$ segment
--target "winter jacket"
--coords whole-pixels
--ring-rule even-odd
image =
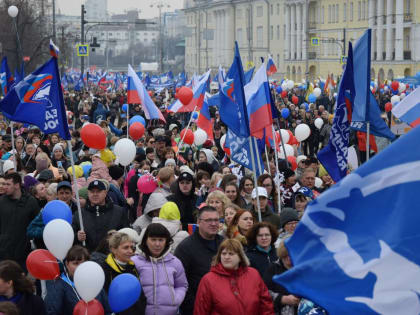
[[[105,108],[103,104],[99,103],[98,103],[97,107],[93,114],[93,123],[98,123],[99,120],[106,120],[109,113],[109,111]]]
[[[265,222],[267,222],[273,224],[276,228],[278,230],[281,228],[280,223],[280,216],[272,212],[269,206],[267,205],[264,212],[262,210],[261,213],[262,221]],[[251,203],[251,210],[253,214],[255,222],[259,221],[258,220],[258,210],[253,207]]]
[[[29,254],[30,248],[29,238],[27,236],[27,228],[31,222],[38,214],[40,209],[38,203],[35,198],[23,192],[20,199],[13,199],[6,195],[0,196],[0,260],[10,259],[24,264],[27,256]]]
[[[58,279],[49,281],[46,282],[47,294],[44,301],[46,306],[47,312],[48,315],[72,315],[74,308],[79,301],[79,299],[76,294],[74,284],[71,279],[67,278],[63,273]],[[96,298],[102,305],[106,314],[111,314],[112,312],[108,304],[107,297],[103,288]]]
[[[158,193],[152,193],[149,198],[143,213],[143,215],[136,219],[136,220],[133,225],[133,228],[140,234],[142,230],[146,229],[149,224],[152,223],[152,217],[148,214],[154,210],[159,209],[168,201],[166,199],[162,194]]]
[[[278,260],[270,264],[264,274],[263,279],[272,297],[274,302],[274,307],[277,314],[282,314],[283,308],[292,310],[295,315],[297,312],[297,306],[291,306],[283,304],[281,302],[282,297],[290,294],[284,287],[277,283],[272,280],[273,276],[281,274],[287,270],[279,259]]]
[[[215,240],[211,241],[202,238],[199,233],[199,228],[197,228],[193,234],[182,241],[176,249],[175,256],[180,259],[184,267],[189,286],[185,299],[181,307],[182,314],[193,314],[195,297],[200,281],[205,274],[209,272],[213,256],[217,255],[217,250],[223,239],[220,235],[216,235]]]
[[[147,299],[146,315],[174,315],[178,313],[178,309],[184,299],[188,287],[188,283],[186,277],[184,269],[180,260],[173,255],[168,251],[158,258],[146,258],[142,252],[136,251],[137,255],[132,258],[140,277],[141,284]]]
[[[101,265],[104,271],[105,277],[105,281],[104,288],[107,293],[111,283],[113,279],[119,275],[124,273],[128,273],[134,275],[137,279],[139,276],[133,261],[129,261],[129,263],[125,265],[118,264],[115,260],[112,254],[109,254],[106,259],[103,265]],[[133,305],[128,309],[116,314],[123,315],[138,315],[145,314],[146,304],[146,297],[144,293],[144,289],[142,289],[141,294],[139,298],[134,305]]]
[[[127,211],[120,207],[113,204],[109,198],[106,198],[105,205],[101,206],[95,206],[91,205],[89,199],[87,202],[85,208],[82,209],[82,216],[84,228],[86,235],[86,247],[91,252],[96,248],[101,240],[106,236],[108,231],[113,229],[118,230],[125,227],[128,227],[128,218]],[[73,216],[73,228],[76,234],[80,229],[80,225],[78,213],[76,212]],[[77,240],[77,235],[75,239]]]
[[[194,315],[245,314],[273,315],[274,312],[272,300],[267,288],[261,277],[256,270],[251,267],[240,267],[236,270],[231,270],[225,269],[221,263],[211,268],[210,272],[205,275],[202,279],[199,286],[195,302]]]
[[[124,181],[124,194],[127,199],[128,197],[128,189],[129,183],[131,179],[135,174],[136,176],[137,170],[135,169],[131,169],[127,174],[127,175]]]
[[[40,296],[35,295],[27,293],[26,293],[21,296],[19,300],[16,304],[19,310],[19,313],[23,315],[43,315],[47,314],[44,302]]]
[[[175,193],[167,197],[167,201],[171,201],[176,203],[180,212],[182,225],[183,230],[188,230],[188,223],[195,223],[194,214],[195,209],[196,211],[196,203],[197,197],[194,192],[195,192],[195,186],[193,181],[193,183],[191,191],[189,195],[183,194],[180,190],[178,180],[174,184],[175,189]]]
[[[264,276],[265,272],[269,265],[271,263],[275,262],[278,258],[276,252],[275,246],[271,246],[270,250],[267,252],[259,246],[251,246],[246,252],[246,254],[250,262],[250,266],[256,269],[257,269],[261,276],[262,277]]]
[[[188,232],[181,230],[181,222],[178,220],[168,220],[157,217],[154,217],[151,222],[152,223],[159,223],[166,227],[167,228],[172,238],[173,242],[171,246],[171,250],[170,250],[172,254],[174,253],[177,247],[183,240],[189,236]],[[142,229],[140,236],[140,244],[143,237],[146,229]]]

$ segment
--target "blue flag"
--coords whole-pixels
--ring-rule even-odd
[[[370,101],[366,122],[358,122],[352,121],[351,125],[351,129],[361,131],[367,133],[367,121],[370,122],[370,133],[376,136],[383,137],[393,140],[397,137],[392,132],[388,126],[385,122],[381,117],[381,112],[378,104],[373,94],[370,92]]]
[[[254,152],[254,154],[257,177],[263,174],[264,170],[264,165],[262,159],[262,154],[255,147],[255,142],[253,137],[251,137],[252,145],[249,144],[249,138],[244,137],[240,137],[235,134],[229,129],[226,135],[225,147],[230,149],[231,152],[230,159],[247,168],[252,171],[253,171],[251,156],[251,146]]]
[[[57,59],[53,57],[49,61],[18,83],[13,86],[11,90],[7,95],[0,103],[0,110],[10,119],[14,121],[33,124],[39,127],[44,134],[59,133],[60,137],[66,140],[71,139],[67,122],[63,96],[58,68]]]
[[[329,314],[385,314],[420,314],[420,235],[419,230],[420,214],[416,197],[420,189],[420,148],[412,145],[420,139],[420,128],[415,128],[392,144],[308,205],[303,216],[291,238],[285,243],[294,266],[288,271],[273,278],[293,294],[307,298],[326,309]]]
[[[368,29],[358,40],[355,45],[353,50],[354,66],[353,64],[354,72],[354,82],[356,94],[355,93],[353,108],[352,121],[357,122],[365,122],[369,116],[368,111],[369,113],[370,93],[371,95],[370,86],[371,78],[370,74],[371,68],[371,29]]]
[[[350,123],[351,106],[353,102],[354,89],[353,62],[353,52],[351,43],[349,43],[348,56],[347,63],[340,84],[337,97],[336,108],[332,126],[328,145],[321,150],[317,155],[319,160],[333,179],[333,180],[337,182],[347,174],[347,160],[349,139]]]
[[[77,91],[81,91],[84,87],[84,85],[83,74],[81,73],[79,78],[74,87],[74,90]]]
[[[7,94],[10,90],[12,86],[15,82],[13,77],[8,66],[7,59],[6,55],[2,60],[0,72],[0,83],[2,90],[3,96],[7,95]]]
[[[238,136],[246,138],[250,136],[250,130],[245,98],[244,91],[244,82],[245,82],[242,63],[237,42],[235,42],[235,53],[233,62],[226,76],[225,82],[219,82],[219,88],[220,106],[219,111],[221,120],[228,126],[230,130]]]
[[[256,67],[252,67],[252,68],[245,72],[244,75],[245,81],[245,85],[249,83],[251,81],[255,68]]]

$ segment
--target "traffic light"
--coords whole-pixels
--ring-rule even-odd
[[[95,52],[95,48],[99,48],[100,46],[100,45],[97,41],[97,37],[93,37],[93,41],[90,45],[91,47],[93,52]]]

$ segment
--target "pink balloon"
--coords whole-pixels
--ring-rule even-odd
[[[138,179],[137,186],[138,190],[143,193],[145,194],[149,194],[153,192],[157,187],[157,185],[156,181],[151,175],[147,174],[142,176]]]

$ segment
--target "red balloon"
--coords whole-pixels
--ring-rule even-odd
[[[148,91],[149,96],[152,97],[154,95],[153,91]]]
[[[287,129],[286,131],[288,132],[289,136],[289,141],[286,143],[291,144],[293,143],[291,143],[293,138],[294,138],[294,136],[291,130]]]
[[[180,138],[185,140],[182,141],[187,144],[192,145],[194,142],[194,134],[191,129],[187,129],[189,130],[183,129],[180,134]],[[185,137],[184,135],[185,133]]]
[[[182,86],[177,93],[178,98],[181,102],[184,105],[188,105],[191,101],[193,98],[193,93],[192,89],[185,86]]]
[[[390,112],[392,109],[392,103],[391,102],[387,102],[385,105],[385,110],[386,112]]]
[[[288,156],[287,159],[290,164],[292,170],[295,171],[297,167],[296,157],[294,156]]]
[[[296,138],[295,136],[292,136],[289,140],[288,144],[293,145],[299,145],[299,143]]]
[[[410,87],[408,83],[406,85],[406,90],[410,88],[408,87]]]
[[[373,95],[374,94],[376,93],[376,89],[374,87],[372,90]]]
[[[297,96],[293,95],[292,98],[292,103],[296,105],[298,104],[299,100],[299,98]]]
[[[180,90],[180,87],[176,87],[176,91],[175,89],[176,93]]]
[[[384,89],[385,84],[384,86],[383,82],[381,85],[380,83],[380,89]]]
[[[27,268],[31,275],[38,279],[43,280],[53,280],[60,276],[60,272],[57,260],[48,250],[42,249],[38,249],[31,252],[28,256],[26,260],[26,264]]]
[[[145,131],[145,127],[139,122],[134,122],[129,128],[129,134],[133,140],[137,140],[141,138],[144,135]]]
[[[281,92],[281,96],[282,98],[286,98],[287,96],[287,90],[286,92],[285,90]]]
[[[87,303],[83,300],[79,301],[74,308],[73,313],[73,315],[104,315],[104,309],[102,305],[98,300],[95,299]]]
[[[391,88],[396,91],[397,89],[398,91],[399,86],[399,82],[395,81],[394,80],[391,84]]]
[[[106,148],[106,135],[105,133],[100,126],[96,124],[91,123],[86,125],[85,125],[80,132],[83,143],[90,148],[98,150],[101,150]]]

